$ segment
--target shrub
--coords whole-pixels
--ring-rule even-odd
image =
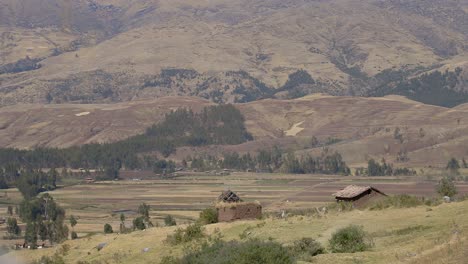
[[[204,228],[199,224],[198,223],[187,226],[186,229],[179,228],[175,230],[174,234],[170,235],[167,236],[166,241],[168,243],[172,245],[177,245],[183,243],[189,242],[194,240],[202,238],[205,236],[204,232]]]
[[[200,213],[198,222],[203,225],[211,224],[219,222],[218,221],[218,214],[216,209],[214,208],[208,208],[200,212]]]
[[[111,225],[107,223],[104,225],[104,233],[107,234],[113,233],[113,230]]]
[[[290,251],[295,255],[297,256],[301,255],[316,256],[316,255],[325,253],[325,250],[323,246],[317,241],[311,238],[302,238],[302,239],[295,241],[292,246],[289,247]]]
[[[243,242],[235,241],[226,242],[221,240],[216,240],[213,244],[204,243],[198,251],[193,251],[183,256],[181,260],[174,262],[166,262],[169,263],[181,263],[202,264],[206,263],[229,264],[262,264],[266,263],[273,264],[290,264],[294,263],[294,259],[289,250],[277,242],[267,241],[266,242],[256,239]]]
[[[78,238],[78,236],[76,232],[74,231],[72,231],[71,234],[71,239],[73,240]]]
[[[135,231],[135,229],[142,230],[146,229],[146,227],[144,221],[144,217],[142,216],[139,217],[135,218],[133,221],[133,227]]]
[[[333,253],[348,253],[361,252],[366,250],[372,247],[372,243],[368,241],[367,235],[366,234],[361,226],[351,225],[350,226],[340,229],[333,234],[331,239],[329,240],[330,248]]]
[[[36,264],[65,264],[64,258],[56,254],[52,255],[54,256],[44,256],[39,259],[31,263]]]
[[[437,191],[440,195],[445,196],[452,197],[457,194],[457,190],[452,180],[448,178],[442,178],[437,187]]]
[[[175,220],[171,215],[167,215],[164,219],[165,225],[168,226],[175,226],[177,224]]]

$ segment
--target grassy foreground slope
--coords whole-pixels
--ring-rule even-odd
[[[362,225],[372,237],[376,247],[367,252],[351,254],[333,254],[329,253],[312,258],[312,263],[462,263],[468,256],[467,244],[466,240],[468,228],[468,201],[458,203],[444,204],[430,209],[424,206],[414,208],[396,209],[388,209],[380,211],[355,211],[340,213],[331,213],[322,217],[291,217],[287,219],[272,219],[213,224],[206,227],[206,232],[212,234],[218,229],[225,240],[239,240],[242,233],[246,233],[248,237],[264,239],[273,239],[285,245],[303,237],[313,237],[328,247],[328,240],[335,231],[350,224]],[[188,245],[171,246],[163,242],[167,235],[171,233],[175,228],[154,228],[144,231],[139,231],[124,235],[98,235],[73,241],[66,242],[71,248],[69,254],[65,257],[66,263],[75,263],[79,261],[87,261],[91,263],[158,263],[161,258],[168,255],[180,256]],[[44,255],[52,255],[56,249],[47,249],[32,251],[26,250],[10,253],[7,257],[26,262]],[[101,243],[109,243],[103,250],[97,251],[96,246]],[[148,252],[143,252],[143,248],[149,248]]]

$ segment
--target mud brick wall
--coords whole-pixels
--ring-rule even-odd
[[[242,204],[230,205],[218,208],[217,207],[218,213],[218,222],[228,222],[237,220],[248,219],[256,219],[262,217],[262,208],[260,204],[254,203],[250,203],[246,204]]]

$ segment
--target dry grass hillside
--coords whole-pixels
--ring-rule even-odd
[[[407,153],[409,160],[404,161],[405,165],[418,166],[444,166],[450,157],[460,157],[468,156],[468,111],[465,104],[454,108],[445,108],[421,104],[398,96],[391,96],[380,98],[338,97],[322,95],[313,95],[293,100],[276,100],[271,99],[236,105],[245,116],[247,129],[254,137],[254,141],[235,146],[216,146],[196,148],[187,147],[179,149],[173,158],[177,160],[193,154],[207,153],[220,155],[225,151],[253,152],[276,144],[295,150],[300,154],[321,152],[324,146],[342,153],[347,162],[354,165],[365,163],[370,157],[386,159],[394,163],[399,153]],[[19,105],[0,108],[0,146],[5,147],[31,148],[36,146],[63,147],[94,142],[110,142],[143,132],[146,128],[159,121],[168,111],[181,107],[190,107],[197,111],[211,102],[193,97],[165,97],[154,100],[136,101],[125,103],[94,105]],[[311,137],[317,137],[319,145],[311,145]]]
[[[131,1],[110,0],[76,1],[43,0],[39,2],[30,0],[0,0],[1,63],[11,63],[28,56],[42,58],[40,70],[0,75],[1,104],[34,103],[51,101],[96,102],[129,100],[166,95],[197,95],[215,100],[234,102],[248,99],[234,98],[236,94],[243,94],[238,90],[253,89],[259,85],[250,83],[230,87],[233,81],[224,74],[241,70],[271,87],[279,88],[287,81],[288,75],[300,69],[307,70],[321,85],[319,90],[335,94],[346,94],[353,79],[373,76],[387,69],[412,69],[418,67],[432,68],[451,63],[448,60],[465,56],[467,37],[466,2],[444,0],[418,1],[386,1],[374,0],[356,1],[338,0],[328,1],[280,0],[268,1],[226,0],[204,1],[143,0]],[[146,82],[159,76],[161,70],[169,68],[196,70],[201,76],[176,82]],[[81,97],[81,91],[89,92],[90,87],[101,85],[107,82],[107,96]],[[96,77],[102,70],[105,76]],[[212,80],[208,84],[202,85],[208,79]],[[223,96],[224,90],[230,90]]]
[[[388,209],[380,211],[355,211],[340,213],[330,213],[323,217],[290,217],[286,219],[271,219],[214,224],[206,227],[206,233],[213,235],[218,231],[224,240],[240,240],[243,234],[248,238],[272,239],[286,245],[303,237],[310,237],[316,239],[325,246],[328,247],[328,240],[335,231],[350,224],[361,225],[373,238],[375,245],[371,250],[354,254],[346,253],[328,253],[314,257],[307,263],[410,263],[415,264],[438,263],[464,263],[467,257],[466,244],[468,226],[465,220],[468,216],[467,201],[458,203],[445,204],[430,208],[422,206],[416,208],[398,209]],[[65,242],[71,248],[64,258],[67,263],[76,263],[81,260],[90,263],[159,263],[162,257],[170,255],[175,256],[181,256],[190,244],[172,246],[164,242],[167,236],[174,231],[174,227],[152,228],[145,231],[137,231],[130,234],[120,234],[98,235]],[[9,258],[21,263],[28,260],[37,259],[44,255],[51,255],[58,249],[24,250],[10,253],[3,259]],[[108,243],[100,252],[95,248],[101,243]]]
[[[18,105],[0,108],[0,116],[2,140],[1,146],[6,147],[31,148],[43,146],[54,147],[64,147],[95,142],[109,142],[124,139],[128,137],[145,131],[148,127],[164,118],[164,114],[180,107],[189,107],[195,110],[200,109],[210,102],[198,98],[180,97],[168,97],[160,99],[145,101],[138,101],[116,104],[106,104],[44,105]]]

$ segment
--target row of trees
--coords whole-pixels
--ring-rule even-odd
[[[257,155],[253,156],[249,153],[242,155],[235,153],[225,153],[221,159],[211,156],[189,158],[191,168],[199,170],[222,169],[249,170],[257,170],[265,172],[269,172],[280,171],[286,173],[304,174],[309,173],[337,174],[350,175],[350,170],[338,152],[330,152],[326,147],[319,156],[315,157],[308,155],[300,157],[296,157],[293,153],[286,153],[276,146],[269,150],[265,149],[259,151]],[[185,160],[182,164],[188,164]]]
[[[373,159],[368,160],[368,164],[367,168],[360,168],[356,170],[356,175],[379,176],[397,176],[404,175],[408,176],[415,175],[418,173],[415,170],[406,168],[394,168],[392,164],[388,164],[385,160],[386,159],[382,159],[381,163],[378,162]]]

